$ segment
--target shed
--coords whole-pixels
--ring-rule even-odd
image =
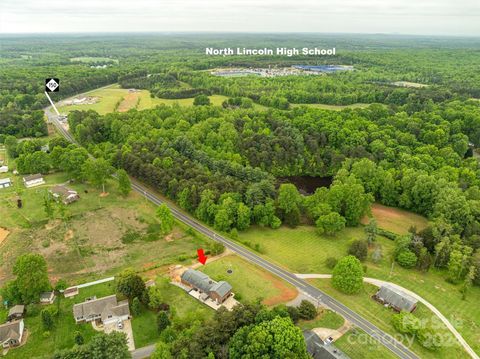
[[[52,291],[48,292],[44,292],[40,294],[40,303],[43,304],[51,304],[54,302],[55,298],[55,293]]]
[[[0,189],[5,188],[11,187],[12,186],[12,182],[10,178],[2,178],[4,179],[0,179]]]
[[[25,306],[23,305],[16,305],[9,309],[7,320],[8,318],[8,321],[12,321],[17,319],[21,319],[23,317],[25,310]]]
[[[5,165],[1,165],[3,166],[0,166],[0,173],[7,173],[9,171],[9,167]]]
[[[76,287],[70,287],[65,289],[63,293],[65,298],[73,297],[80,293],[78,287],[74,286]]]
[[[35,175],[31,175],[23,177],[23,179],[24,185],[28,188],[40,185],[45,183],[45,181],[42,175],[43,174],[33,174]]]
[[[374,298],[384,304],[387,304],[393,308],[397,311],[403,311],[412,312],[416,309],[416,305],[418,301],[413,297],[404,292],[397,288],[389,285],[383,285],[375,295]]]

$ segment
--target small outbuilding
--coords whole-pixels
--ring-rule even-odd
[[[48,292],[44,292],[40,294],[40,303],[43,304],[53,304],[55,300],[56,297],[54,291],[50,291]]]
[[[1,165],[3,166],[0,166],[0,173],[7,173],[9,171],[9,167],[5,165]]]
[[[9,309],[7,320],[10,321],[21,319],[23,318],[25,311],[25,306],[23,305],[16,305]]]
[[[29,188],[44,184],[45,182],[44,178],[43,178],[42,174],[36,174],[24,177],[23,176],[23,180],[25,187]]]
[[[10,322],[0,325],[0,342],[3,348],[8,348],[17,346],[21,344],[23,337],[25,328],[24,327],[24,323],[23,319],[15,321]]]
[[[70,298],[75,296],[79,294],[79,288],[75,286],[74,287],[70,287],[65,289],[63,293],[65,298]]]
[[[413,312],[416,308],[417,303],[418,301],[413,297],[409,295],[403,291],[393,286],[387,285],[383,285],[379,290],[374,296],[376,300],[391,307],[398,312],[402,311]]]
[[[4,179],[0,179],[0,189],[5,188],[11,187],[12,186],[12,182],[10,178],[2,178]]]

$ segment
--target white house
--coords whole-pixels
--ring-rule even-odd
[[[44,184],[46,182],[41,174],[35,174],[33,175],[27,176],[23,178],[24,185],[28,188]]]
[[[8,188],[8,187],[12,186],[12,180],[11,182],[10,178],[2,178],[4,179],[0,179],[0,189],[4,188]]]
[[[8,348],[17,346],[21,344],[24,332],[24,322],[22,318],[21,320],[17,321],[10,322],[0,325],[0,342],[3,348]]]
[[[0,173],[7,173],[9,169],[9,167],[5,165],[1,166],[0,167]]]

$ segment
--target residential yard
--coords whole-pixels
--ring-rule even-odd
[[[480,307],[478,303],[480,299],[480,288],[475,286],[471,288],[466,300],[461,300],[460,285],[454,285],[445,281],[445,273],[433,268],[426,273],[411,269],[405,269],[394,263],[392,272],[391,254],[394,249],[394,242],[379,235],[376,243],[382,247],[383,259],[376,265],[370,259],[365,262],[367,269],[366,276],[393,282],[413,291],[434,305],[450,322],[455,323],[456,328],[473,349],[480,354]],[[266,257],[296,273],[331,273],[332,270],[326,267],[325,260],[329,257],[341,258],[347,254],[349,240],[359,238],[365,238],[363,227],[348,228],[339,233],[335,237],[319,235],[315,232],[315,228],[310,226],[300,226],[294,229],[283,227],[276,230],[265,228],[253,227],[247,231],[239,234],[239,241],[248,244],[253,247],[258,243],[262,256]]]
[[[339,300],[344,304],[383,330],[393,335],[399,335],[391,323],[392,317],[395,312],[391,309],[385,307],[370,297],[377,292],[377,287],[366,283],[363,291],[356,295],[347,295],[340,292],[333,288],[329,279],[317,279],[308,281],[328,294]],[[410,348],[422,358],[466,358],[468,355],[440,320],[423,304],[419,303],[414,313],[419,318],[425,321],[430,326],[434,326],[437,332],[441,332],[446,340],[446,346],[437,351],[430,351],[424,348],[415,340]],[[408,345],[407,340],[403,344]]]
[[[45,190],[53,184],[64,183],[68,178],[62,174],[46,175],[46,185],[29,189],[22,189],[21,197],[24,205],[22,209],[16,207],[16,196],[14,187],[0,193],[0,215],[2,219],[2,226],[11,232],[0,247],[0,283],[11,277],[11,268],[17,256],[24,253],[33,252],[42,254],[46,259],[49,266],[49,275],[53,281],[63,278],[70,282],[74,282],[116,274],[120,270],[129,266],[144,271],[191,259],[196,257],[196,249],[201,246],[207,249],[211,242],[198,234],[187,232],[182,225],[177,224],[171,234],[165,236],[160,233],[159,225],[155,216],[155,206],[137,194],[132,192],[126,199],[118,193],[114,180],[110,181],[107,188],[109,196],[100,196],[100,190],[78,183],[68,185],[80,194],[80,200],[67,206],[67,221],[57,218],[49,221],[43,207],[43,195]],[[16,177],[15,182],[22,181]]]
[[[312,320],[299,320],[298,326],[303,330],[310,330],[316,328],[320,328],[337,329],[341,327],[345,322],[344,318],[340,315],[330,310],[326,309],[317,315],[317,317]]]
[[[359,359],[365,359],[376,358],[389,359],[398,358],[392,352],[360,329],[352,329],[345,334],[340,338],[334,342],[334,345],[352,358]]]
[[[170,305],[170,311],[177,322],[186,327],[190,327],[198,324],[214,315],[214,311],[194,298],[190,296],[183,290],[169,283],[165,277],[159,277],[156,282],[158,287],[162,290],[164,302]],[[156,313],[143,307],[141,314],[133,317],[132,323],[134,335],[134,339],[136,348],[142,347],[154,343],[158,341],[159,334],[157,330],[156,319]]]
[[[260,298],[264,304],[271,306],[287,302],[295,298],[298,293],[294,287],[275,276],[235,255],[230,255],[209,263],[208,260],[206,265],[200,269],[216,281],[224,280],[228,282],[232,285],[237,300],[253,301]],[[226,272],[231,270],[231,273]]]
[[[73,317],[73,313],[72,309],[74,304],[82,302],[88,297],[95,295],[101,297],[115,293],[114,281],[80,289],[79,295],[72,298],[57,297],[56,301],[53,305],[57,306],[59,310],[53,329],[49,331],[49,335],[44,334],[45,331],[42,324],[40,312],[45,306],[38,304],[27,307],[27,314],[25,320],[25,326],[29,333],[27,343],[23,346],[9,351],[7,358],[51,358],[53,353],[57,350],[69,348],[75,344],[74,337],[76,331],[81,332],[86,343],[97,333],[93,328],[91,324],[87,323],[77,325]]]
[[[118,103],[117,111],[122,112],[135,108],[139,110],[149,109],[161,104],[169,105],[178,104],[182,106],[189,106],[193,105],[194,98],[178,99],[171,99],[151,98],[149,90],[142,90],[131,92],[127,89],[120,88],[118,84],[117,84],[87,92],[84,95],[97,98],[97,102],[92,104],[60,105],[58,109],[62,113],[68,113],[75,110],[94,110],[103,115],[114,111]],[[218,95],[209,96],[210,100],[213,105],[219,106],[229,97]],[[77,98],[82,96],[78,94]]]

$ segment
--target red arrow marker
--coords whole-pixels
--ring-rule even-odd
[[[201,249],[197,249],[197,253],[199,262],[203,264],[204,266],[207,260],[207,258],[204,254],[204,250],[200,248]]]

